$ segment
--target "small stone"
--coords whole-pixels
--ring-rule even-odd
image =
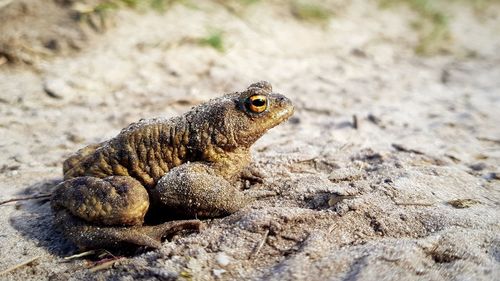
[[[213,270],[214,277],[215,275],[218,279],[219,278],[223,275],[222,274],[226,272],[226,270],[222,269],[213,269]]]
[[[494,180],[500,180],[500,173],[492,172],[490,173],[488,173],[483,176],[483,178],[489,181]]]
[[[486,168],[486,164],[481,162],[482,163],[476,163],[469,166],[469,168],[470,168],[475,171],[480,171],[485,169]]]
[[[225,253],[221,252],[217,254],[215,258],[217,262],[220,266],[226,266],[230,263],[230,259]]]
[[[448,205],[449,204],[455,208],[468,208],[475,204],[480,203],[479,201],[472,199],[458,199],[454,200],[448,201]]]
[[[50,98],[57,99],[71,98],[75,95],[74,91],[71,86],[69,86],[67,82],[61,79],[46,79],[43,83],[43,89],[44,91]]]

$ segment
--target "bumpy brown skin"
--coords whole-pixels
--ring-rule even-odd
[[[265,81],[251,84],[245,91],[225,95],[198,106],[181,116],[169,119],[142,120],[127,127],[111,140],[85,147],[64,162],[63,169],[65,181],[58,185],[51,200],[56,217],[55,221],[69,238],[82,249],[115,247],[125,244],[129,244],[159,248],[162,237],[183,229],[199,229],[202,223],[198,220],[174,221],[152,226],[143,226],[145,214],[153,208],[162,212],[168,217],[179,215],[186,217],[215,217],[230,214],[242,208],[249,201],[234,183],[242,177],[259,178],[245,170],[250,161],[249,147],[269,129],[283,122],[293,114],[293,106],[286,97],[273,93],[271,85]],[[262,95],[267,98],[267,109],[259,114],[254,112],[248,107],[249,96]]]

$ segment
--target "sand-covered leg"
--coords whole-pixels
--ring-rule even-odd
[[[52,207],[57,210],[62,208],[68,210],[71,214],[91,223],[99,225],[141,225],[144,221],[144,217],[149,207],[149,196],[146,190],[140,182],[131,177],[125,176],[111,176],[103,179],[94,177],[79,177],[67,180],[58,185],[55,190],[51,199]]]
[[[136,180],[131,177],[123,176],[113,176],[102,179],[93,177],[79,177],[65,181],[57,186],[51,201],[55,214],[55,222],[72,241],[82,249],[101,248],[115,248],[129,244],[157,248],[161,246],[161,238],[184,229],[200,230],[201,222],[196,220],[188,221],[174,221],[152,226],[142,226],[144,218],[149,206],[149,198],[146,189]]]
[[[208,165],[201,163],[185,163],[169,171],[157,184],[155,190],[155,195],[162,204],[169,209],[177,213],[190,216],[205,217],[216,217],[230,214],[235,212],[246,205],[247,200],[243,194],[236,186],[232,185],[225,179],[217,174],[217,172]]]
[[[144,246],[156,249],[160,247],[162,238],[183,230],[188,230],[199,231],[203,224],[198,220],[186,220],[172,221],[153,226],[133,226],[129,227],[107,226],[98,226],[90,224],[72,215],[66,209],[60,209],[56,211],[55,222],[62,230],[81,250],[96,249],[122,249],[130,245],[140,246]]]

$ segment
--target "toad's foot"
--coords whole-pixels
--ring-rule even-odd
[[[82,250],[103,248],[110,249],[118,249],[132,245],[139,246],[144,246],[156,249],[161,247],[161,242],[162,238],[170,236],[182,230],[189,230],[200,231],[203,226],[202,222],[198,220],[183,220],[166,222],[158,225],[150,226],[117,227],[115,226],[99,226],[90,224],[72,215],[67,210],[57,210],[55,217],[56,224],[63,230],[65,235],[69,238]]]
[[[154,193],[161,203],[172,212],[176,212],[184,216],[211,217],[218,217],[231,214],[239,210],[248,204],[248,200],[240,190],[222,177],[212,168],[206,164],[197,162],[195,163],[186,163],[176,167],[171,170],[163,177],[159,181],[155,189]]]
[[[266,174],[264,173],[259,169],[256,167],[250,166],[246,168],[241,172],[240,177],[243,181],[248,181],[250,185],[256,184],[260,184],[264,183],[264,179],[266,178]]]

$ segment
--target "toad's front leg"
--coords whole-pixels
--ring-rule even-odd
[[[249,201],[247,197],[235,186],[218,174],[216,170],[212,168],[206,163],[186,163],[172,169],[163,177],[159,181],[153,193],[162,204],[165,207],[181,215],[191,217],[219,217],[233,213],[244,207]]]
[[[174,221],[152,226],[143,226],[144,217],[149,207],[149,197],[147,192],[140,182],[131,177],[123,176],[112,176],[103,179],[92,177],[80,177],[67,180],[58,185],[52,197],[51,201],[55,214],[55,222],[63,231],[66,236],[82,249],[115,248],[128,245],[146,246],[158,249],[161,245],[161,238],[184,229],[191,229],[200,230],[201,222],[197,220],[185,221]]]

